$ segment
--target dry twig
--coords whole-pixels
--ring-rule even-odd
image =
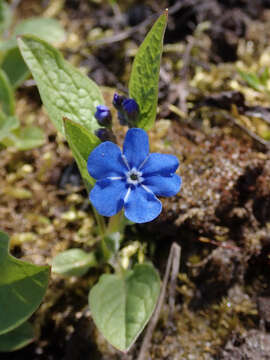
[[[109,37],[102,38],[89,43],[90,46],[98,46],[115,43],[115,42],[119,42],[128,38],[134,33],[142,31],[144,31],[147,26],[153,22],[156,18],[156,14],[153,14],[143,21],[137,25],[133,27],[118,33]],[[182,0],[184,1],[179,1],[177,2],[171,7],[168,10],[169,15],[171,15],[175,13],[185,6],[190,5],[190,3],[194,3],[200,2],[197,0]]]
[[[174,242],[171,247],[162,286],[161,291],[156,308],[147,328],[140,351],[138,358],[138,360],[145,360],[146,356],[153,333],[159,318],[160,314],[165,298],[166,290],[169,278],[171,272],[171,278],[169,292],[169,296],[170,316],[172,315],[174,308],[175,302],[174,297],[175,299],[175,291],[177,278],[179,271],[181,253],[181,249],[179,245]]]

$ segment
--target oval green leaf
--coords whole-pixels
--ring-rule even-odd
[[[8,29],[11,23],[12,17],[12,13],[10,7],[5,1],[1,0],[0,3],[0,33],[1,33]]]
[[[40,304],[47,288],[50,272],[50,268],[47,266],[39,266],[22,261],[15,258],[9,254],[9,239],[6,233],[0,232],[0,307],[0,334],[3,334],[14,329],[27,320],[38,307]]]
[[[167,19],[168,15],[166,10],[157,20],[139,48],[134,60],[129,84],[129,96],[136,100],[140,108],[140,112],[139,119],[136,126],[144,129],[149,130],[154,124],[156,116],[158,97],[158,89],[160,66],[161,58],[163,47],[163,38],[167,23]]]
[[[80,124],[92,133],[99,127],[94,115],[97,105],[105,103],[98,87],[94,82],[84,75],[65,60],[59,51],[49,44],[42,40],[32,36],[26,35],[18,39],[18,42],[21,53],[33,76],[36,81],[43,103],[52,121],[60,132],[64,134],[63,119],[65,117],[75,122]]]
[[[11,131],[18,128],[20,124],[18,119],[15,117],[9,116],[9,117],[4,114],[0,111],[0,142],[8,136],[9,136]]]
[[[50,18],[32,17],[34,18],[29,18],[18,23],[15,28],[13,34],[10,39],[5,42],[1,43],[0,50],[6,51],[13,48],[17,46],[16,37],[21,35],[32,34],[48,42],[56,45],[64,41],[66,37],[65,31],[59,22],[55,19]]]
[[[17,88],[19,86],[29,77],[30,73],[30,72],[21,55],[19,48],[17,46],[5,52],[2,62],[1,66],[2,68],[6,73],[13,88]]]
[[[59,254],[53,259],[52,264],[52,271],[59,274],[63,275],[72,276],[82,276],[87,273],[90,268],[97,265],[97,262],[94,253],[87,253],[81,249],[69,249]]]
[[[13,35],[9,40],[0,44],[0,49],[6,53],[4,53],[1,66],[9,77],[11,85],[15,88],[21,85],[26,79],[30,74],[29,70],[24,61],[22,57],[18,48],[17,43],[16,36],[27,34],[33,34],[46,41],[53,44],[58,44],[64,41],[66,36],[65,31],[57,20],[49,18],[30,18],[22,21],[15,27]]]
[[[24,322],[23,324],[11,331],[2,335],[0,335],[0,352],[10,352],[21,349],[29,344],[34,341],[34,330],[32,325],[28,322]]]
[[[19,128],[9,133],[7,137],[1,141],[6,146],[13,146],[18,150],[23,151],[38,147],[44,144],[45,140],[45,135],[43,131],[39,128],[35,126],[28,126],[23,128]]]
[[[9,80],[9,79],[6,74],[1,68],[0,71],[0,101],[2,108],[3,112],[8,116],[13,116],[15,112],[15,99],[13,89]]]
[[[157,272],[151,264],[140,264],[135,266],[133,270],[127,273],[126,277],[120,277],[120,275],[102,275],[99,281],[91,290],[89,296],[89,304],[93,319],[98,328],[106,339],[115,347],[121,351],[126,352],[130,348],[146,325],[153,312],[159,296],[160,288],[160,280]]]
[[[32,17],[22,21],[17,24],[14,30],[14,38],[19,35],[29,34],[33,34],[36,36],[41,38],[46,41],[54,44],[58,44],[64,41],[66,37],[65,31],[58,20],[51,18]]]

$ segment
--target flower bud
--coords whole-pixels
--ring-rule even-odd
[[[120,95],[116,93],[115,93],[113,98],[113,102],[112,102],[114,107],[118,110],[121,110],[122,109],[122,105],[123,101],[127,98],[125,97]]]
[[[104,105],[98,105],[96,108],[95,117],[97,120],[99,124],[99,125],[107,127],[111,126],[112,122],[112,118],[111,113],[108,107]]]
[[[130,127],[135,127],[139,113],[139,107],[137,103],[134,99],[128,98],[127,98],[116,93],[115,93],[113,98],[113,102],[114,107],[118,110],[117,115],[118,113],[118,118],[121,125],[127,125]]]
[[[122,104],[122,108],[125,115],[125,117],[130,127],[134,127],[136,124],[137,119],[139,114],[139,106],[135,100],[130,98],[126,99],[125,99]]]
[[[127,125],[128,125],[128,123],[126,119],[125,114],[121,111],[119,110],[117,113],[120,125],[124,126]]]
[[[95,135],[102,141],[100,142],[110,141],[115,143],[116,141],[115,135],[113,134],[112,130],[105,128],[100,128],[96,130],[95,131]]]

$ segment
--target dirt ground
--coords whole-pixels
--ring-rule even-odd
[[[42,1],[25,0],[17,3],[15,10],[18,22],[22,17],[45,14],[59,19],[67,31],[67,39],[61,48],[66,58],[80,68],[99,84],[109,105],[114,91],[127,92],[127,84],[135,51],[159,12],[169,7],[169,23],[165,37],[160,82],[158,121],[150,134],[151,150],[174,154],[180,159],[179,173],[184,181],[181,192],[173,198],[163,199],[163,212],[156,220],[145,225],[127,226],[124,246],[131,240],[137,239],[146,245],[147,255],[163,276],[171,244],[176,241],[182,248],[181,266],[177,284],[175,313],[171,314],[165,305],[150,347],[148,359],[189,360],[270,360],[270,112],[269,102],[270,80],[266,85],[267,89],[255,90],[240,75],[239,70],[260,75],[270,65],[270,0],[216,0],[120,1],[114,3],[90,0]],[[31,151],[17,152],[11,148],[1,150],[0,163],[0,228],[11,236],[12,252],[15,256],[39,264],[50,263],[52,257],[64,249],[78,247],[90,250],[98,241],[95,223],[87,196],[67,143],[55,130],[42,107],[37,88],[28,80],[16,93],[18,117],[26,123],[34,120],[46,133],[46,144]],[[45,298],[40,308],[32,318],[38,339],[26,348],[10,354],[0,354],[0,360],[88,360],[137,359],[143,333],[128,355],[122,355],[106,343],[93,325],[87,305],[87,297],[90,286],[97,280],[98,273],[89,273],[81,278],[64,278],[53,275]],[[115,121],[114,128],[120,143],[124,132]]]

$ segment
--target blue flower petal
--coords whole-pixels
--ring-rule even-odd
[[[157,196],[165,196],[167,197],[176,195],[179,191],[182,183],[181,177],[176,174],[167,177],[163,176],[157,175],[146,177],[143,183],[148,188]]]
[[[119,212],[122,208],[124,204],[124,198],[128,190],[128,188],[125,181],[121,180],[112,180],[104,179],[96,182],[94,187],[90,193],[90,200],[99,213],[104,216],[112,216]]]
[[[125,216],[130,220],[137,223],[143,223],[151,221],[157,217],[160,213],[162,209],[162,205],[160,201],[156,198],[154,194],[145,190],[142,186],[138,186],[130,190],[129,195],[126,200],[124,206],[125,212]]]
[[[143,166],[140,170],[142,171],[143,175],[143,177],[147,176],[156,175],[169,176],[175,173],[175,172],[179,165],[179,161],[177,157],[173,155],[156,153],[151,153]]]
[[[123,153],[125,156],[127,160],[130,167],[130,168],[134,168],[133,167],[137,168],[141,165],[148,155],[149,153],[149,144],[148,137],[147,133],[143,130],[138,128],[133,128],[129,130],[128,131],[125,138],[123,148]]]
[[[88,171],[92,177],[98,180],[108,177],[115,177],[124,176],[124,174],[127,170],[127,168],[124,164],[122,157],[121,151],[119,147],[110,141],[105,141],[107,142],[102,143],[95,148],[91,153],[88,158],[87,165]]]

